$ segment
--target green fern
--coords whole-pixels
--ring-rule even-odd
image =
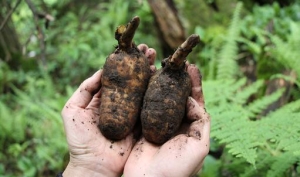
[[[3,130],[0,134],[1,151],[0,156],[0,161],[4,161],[9,157],[9,161],[4,165],[11,164],[7,171],[3,171],[7,174],[15,174],[12,176],[19,176],[16,174],[21,173],[25,176],[43,176],[42,169],[49,168],[47,169],[56,170],[61,168],[64,159],[62,158],[61,154],[67,153],[67,147],[65,141],[65,137],[63,133],[63,128],[60,113],[61,108],[67,98],[62,96],[56,91],[53,81],[46,72],[44,73],[42,78],[27,78],[27,84],[24,86],[25,90],[21,90],[11,85],[11,87],[15,94],[11,100],[15,102],[15,107],[12,108],[5,105],[5,103],[0,101],[0,120],[5,123],[0,125],[0,129]]]
[[[206,95],[207,105],[209,111],[213,119],[211,135],[217,139],[220,143],[224,143],[228,149],[228,152],[238,157],[242,157],[246,159],[246,161],[255,166],[256,150],[256,146],[258,145],[255,141],[254,130],[254,126],[249,126],[254,123],[249,119],[248,113],[242,105],[246,103],[246,98],[255,93],[261,84],[261,81],[259,81],[252,86],[245,87],[245,92],[243,92],[242,88],[245,83],[245,79],[241,79],[233,84],[232,81],[227,82],[223,82],[223,85],[219,85],[219,81],[215,81],[215,84],[212,82],[208,84],[204,83],[204,91]],[[238,96],[235,98],[240,98],[240,100],[237,99],[233,101],[234,95]],[[210,90],[210,92],[205,92],[206,90]],[[238,94],[235,93],[239,90]],[[235,88],[234,90],[230,88]]]
[[[270,36],[271,39],[275,46],[275,48],[271,49],[271,51],[275,59],[281,63],[288,69],[295,71],[297,76],[300,76],[300,67],[299,69],[300,61],[299,59],[300,53],[299,47],[300,43],[300,35],[299,37],[300,31],[300,24],[290,21],[290,29],[291,33],[287,35],[287,39],[282,39],[278,36]],[[299,77],[297,77],[297,80],[300,81]]]
[[[258,155],[259,159],[257,161],[257,170],[249,168],[242,176],[254,176],[260,174],[263,168],[265,171],[264,176],[282,176],[295,164],[300,163],[300,149],[299,151],[300,143],[299,139],[300,135],[300,101],[296,101],[288,104],[287,105],[268,115],[259,121],[255,121],[255,126],[257,126],[256,134],[257,140],[262,143],[259,147],[260,154],[263,153],[263,155]]]
[[[260,115],[264,109],[270,104],[277,100],[282,94],[284,90],[279,90],[270,95],[257,99],[250,103],[246,103],[248,98],[257,92],[263,85],[263,81],[258,81],[246,86],[240,84],[245,83],[243,78],[234,83],[231,81],[224,81],[222,86],[220,80],[203,82],[204,92],[206,97],[208,110],[212,118],[212,125],[211,136],[217,140],[220,144],[225,144],[228,152],[238,158],[242,158],[253,166],[250,168],[245,168],[244,176],[250,176],[260,174],[271,176],[275,173],[280,175],[287,171],[291,166],[299,161],[300,148],[300,143],[299,139],[300,135],[300,101],[289,104],[265,116]],[[250,121],[253,114],[262,116],[259,121]],[[263,158],[259,155],[261,151],[265,154]],[[280,167],[276,167],[282,163],[286,163]],[[230,87],[235,88],[235,90],[231,89]],[[235,92],[239,93],[234,96]],[[228,93],[223,93],[228,91]]]
[[[263,80],[258,80],[252,84],[245,87],[242,92],[238,92],[234,95],[233,96],[232,101],[237,102],[235,103],[243,104],[247,103],[248,98],[252,95],[256,93],[258,89],[262,87],[264,83]]]
[[[278,177],[282,176],[282,174],[296,162],[299,161],[299,158],[295,157],[291,152],[286,152],[288,153],[283,153],[276,157],[276,161],[272,164],[271,163],[271,168],[268,172],[266,176],[269,177]]]
[[[242,5],[238,3],[225,42],[218,57],[217,75],[216,80],[210,80],[203,83],[205,97],[208,110],[212,118],[211,136],[220,144],[225,145],[226,154],[233,155],[235,164],[226,164],[228,168],[240,165],[237,174],[242,174],[242,176],[281,176],[286,173],[295,164],[299,163],[300,157],[300,130],[300,101],[288,104],[266,115],[264,112],[268,106],[278,100],[284,94],[284,89],[279,89],[268,96],[261,94],[265,88],[265,80],[258,80],[249,84],[246,78],[237,79],[238,68],[237,57],[237,41],[239,38],[239,15]],[[300,28],[296,28],[296,24],[291,24],[292,37],[287,38],[288,44],[278,37],[272,37],[272,41],[276,45],[276,50],[272,51],[280,57],[280,61],[300,75],[300,71],[296,59],[299,55],[295,48],[299,43],[299,35],[295,36]],[[252,166],[244,165],[249,162]],[[298,81],[293,82],[298,84]],[[287,78],[292,80],[293,78]]]
[[[221,49],[219,56],[218,55],[219,60],[217,74],[217,79],[233,79],[238,71],[238,66],[235,60],[236,54],[238,49],[236,44],[239,36],[240,30],[239,26],[240,24],[240,17],[239,19],[240,12],[242,8],[242,4],[243,3],[239,2],[236,7],[234,13],[233,18],[230,25],[227,36],[225,38],[225,43],[223,47]]]
[[[250,113],[248,113],[249,117],[254,117],[258,114],[262,113],[263,110],[269,105],[279,99],[279,97],[283,94],[284,90],[285,89],[280,89],[275,92],[269,95],[263,97],[263,98],[256,100],[244,108]]]
[[[205,81],[205,87],[212,89],[209,92],[205,93],[205,97],[209,97],[212,99],[206,100],[207,105],[208,104],[221,105],[224,103],[226,103],[230,100],[232,100],[232,97],[237,94],[238,90],[243,86],[244,86],[247,80],[245,79],[247,78],[243,78],[237,81],[232,79],[228,80],[215,80]],[[226,88],[226,92],[224,91]]]
[[[266,171],[270,170],[270,164],[274,162],[275,159],[273,157],[269,155],[267,151],[258,151],[257,154],[257,159],[256,168],[254,168],[251,166],[246,167],[244,168],[244,172],[239,176],[243,177],[247,177],[260,176],[264,176]]]

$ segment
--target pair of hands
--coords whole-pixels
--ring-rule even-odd
[[[191,176],[197,173],[201,169],[204,159],[208,153],[209,147],[210,117],[205,111],[204,100],[202,90],[201,76],[199,71],[195,65],[187,65],[187,70],[192,80],[192,93],[187,102],[187,120],[182,125],[177,135],[162,145],[157,145],[147,142],[143,137],[137,140],[134,137],[133,132],[128,135],[125,139],[118,141],[112,141],[104,137],[101,133],[98,127],[99,120],[99,110],[101,91],[100,82],[102,71],[98,71],[92,76],[84,81],[67,102],[62,110],[62,114],[70,155],[70,161],[63,174],[64,177],[73,176],[103,176],[107,177],[124,175],[125,177],[144,176],[169,176],[176,177]],[[149,60],[151,70],[155,72],[154,62],[156,55],[156,51],[143,44],[137,46],[146,56]]]

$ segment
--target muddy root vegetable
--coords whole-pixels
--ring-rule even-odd
[[[163,60],[161,69],[156,72],[150,79],[147,90],[144,97],[143,106],[141,114],[142,132],[147,141],[157,144],[161,144],[167,141],[175,134],[179,127],[185,114],[185,109],[188,98],[191,92],[191,80],[185,68],[185,63],[187,55],[192,51],[192,48],[196,46],[200,41],[199,35],[191,35],[175,52],[172,56]]]
[[[118,45],[115,51],[107,57],[106,61],[103,67],[103,71],[101,81],[101,100],[100,109],[99,128],[102,134],[107,138],[113,140],[120,140],[127,136],[132,130],[140,113],[143,99],[150,77],[150,68],[148,60],[145,56],[136,46],[132,41],[135,32],[139,24],[139,17],[135,17],[125,26],[119,26],[115,33],[115,37],[118,41]]]

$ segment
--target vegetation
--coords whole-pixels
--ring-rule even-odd
[[[300,4],[297,0],[284,4],[280,1],[262,5],[249,0],[239,1],[211,1],[201,0],[199,6],[193,5],[197,2],[184,3],[180,1],[174,1],[187,33],[198,33],[201,38],[201,45],[189,58],[191,63],[196,63],[201,69],[204,80],[204,92],[207,109],[212,118],[211,143],[210,153],[206,159],[203,169],[198,176],[300,176],[300,170],[300,98],[300,73],[299,62],[300,50],[298,50],[300,43]],[[124,24],[137,14],[141,19],[140,27],[135,36],[136,44],[146,43],[158,51],[157,66],[161,62],[163,50],[151,10],[147,2],[138,0],[124,2],[115,0],[108,1],[88,2],[48,0],[32,0],[35,10],[44,14],[40,19],[34,17],[27,0],[20,2],[0,32],[0,39],[8,39],[3,36],[6,28],[10,28],[11,40],[15,30],[15,39],[5,45],[0,40],[0,176],[53,176],[64,168],[68,159],[67,147],[60,112],[64,104],[79,84],[90,75],[103,66],[105,59],[114,49],[116,42],[113,35],[118,24]],[[18,1],[1,0],[0,26]],[[212,3],[218,3],[218,10],[212,10]]]
[[[229,28],[218,53],[215,48],[210,49],[212,54],[219,53],[213,60],[214,65],[209,67],[209,72],[215,72],[216,74],[209,73],[209,79],[204,82],[204,91],[208,109],[213,119],[212,129],[211,134],[214,139],[211,151],[223,151],[221,157],[217,160],[210,159],[209,163],[213,162],[219,170],[208,168],[211,170],[205,172],[204,166],[204,173],[217,176],[296,176],[300,173],[299,169],[300,158],[299,149],[300,145],[299,140],[300,107],[299,102],[299,81],[297,68],[289,63],[296,63],[296,56],[299,56],[298,51],[292,46],[300,41],[299,37],[294,36],[296,31],[300,29],[299,22],[289,19],[287,22],[288,29],[275,29],[271,32],[262,29],[262,27],[254,27],[256,33],[249,37],[249,22],[256,22],[252,19],[256,16],[256,11],[260,14],[265,14],[264,11],[273,11],[273,16],[269,18],[275,21],[281,13],[286,13],[289,8],[281,10],[278,9],[278,4],[269,7],[254,7],[254,13],[245,17],[248,21],[240,22],[239,17],[242,4],[238,3]],[[248,57],[258,66],[253,76],[246,77],[247,72],[242,73],[242,60]],[[271,85],[275,78],[293,85],[292,88],[284,84],[276,86]],[[285,35],[281,36],[275,30],[285,30]],[[260,45],[258,37],[266,43]],[[275,103],[280,99],[282,103]],[[273,91],[269,92],[271,86]],[[283,73],[289,73],[285,76]],[[276,14],[275,10],[279,10]],[[247,165],[248,162],[251,166]]]

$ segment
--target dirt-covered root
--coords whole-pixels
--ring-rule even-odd
[[[149,61],[142,51],[139,50],[132,40],[140,21],[139,17],[135,17],[125,26],[119,26],[115,33],[115,37],[118,41],[118,45],[115,51],[108,56],[104,65],[101,81],[102,86],[101,91],[101,104],[99,109],[100,113],[99,120],[99,129],[106,138],[113,140],[119,140],[125,138],[132,130],[140,114],[144,95],[151,75]]]
[[[147,141],[157,144],[162,144],[170,139],[178,131],[186,112],[186,106],[187,100],[191,92],[192,86],[191,80],[186,70],[185,63],[187,55],[192,51],[192,48],[196,46],[200,41],[199,35],[191,35],[175,52],[173,55],[168,58],[163,60],[162,68],[155,73],[151,78],[144,98],[142,111],[141,114],[142,129],[143,135]]]

